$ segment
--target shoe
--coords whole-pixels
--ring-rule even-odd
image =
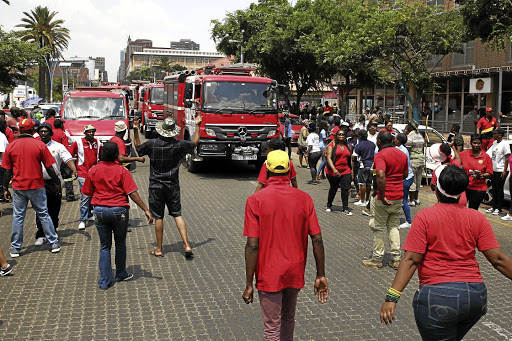
[[[501,211],[497,209],[496,208],[492,214],[495,215],[500,215],[501,213]]]
[[[71,202],[76,201],[76,198],[66,198],[66,202]]]
[[[501,220],[508,221],[512,221],[512,216],[508,214],[506,215],[502,217],[501,216]]]
[[[348,208],[344,209],[343,208],[342,213],[343,213],[348,216],[352,216],[353,215],[352,211]]]
[[[51,253],[52,251],[52,253],[56,253],[60,252],[61,248],[59,244],[57,243],[55,243],[52,247]]]
[[[94,221],[95,220],[94,215],[91,215],[90,218],[89,216],[87,220],[90,221]]]
[[[362,261],[363,265],[364,265],[371,268],[378,269],[382,268],[382,265],[383,267],[382,261],[377,261],[372,258],[370,259],[364,260]]]
[[[358,201],[353,204],[356,206],[366,206],[366,203],[361,201],[361,200]]]
[[[372,217],[372,215],[369,209],[365,207],[365,208],[362,209],[362,214],[366,216]]]
[[[494,211],[494,209],[492,208],[487,209],[485,212],[488,213],[493,213]]]
[[[323,175],[321,175],[319,180],[322,179],[324,179],[325,181],[326,177],[326,176],[322,174]]]
[[[400,262],[401,261],[389,261],[388,265],[395,270],[397,270],[399,266]]]
[[[411,227],[411,223],[405,222],[398,227],[401,229],[407,229]]]
[[[85,222],[80,222],[78,226],[79,231],[80,230],[84,230],[86,227]]]
[[[11,258],[18,258],[20,255],[19,251],[10,251],[10,254]]]
[[[419,199],[416,199],[415,202],[416,205],[421,205],[421,203]]]
[[[321,180],[320,174],[317,174],[316,176],[316,180]]]
[[[124,278],[120,279],[116,278],[115,281],[118,282],[124,281],[128,281],[132,279],[133,279],[134,275],[132,274],[128,274],[128,276]]]
[[[327,206],[325,210],[327,212],[331,212],[331,207]]]
[[[5,276],[9,275],[12,271],[13,270],[13,266],[9,264],[8,265],[4,270],[4,268],[0,268],[0,276]]]
[[[414,201],[409,201],[408,203],[410,207],[415,207],[416,206],[416,202]]]
[[[46,238],[44,237],[40,237],[38,238],[37,238],[34,244],[35,246],[39,246],[43,245],[46,240]]]

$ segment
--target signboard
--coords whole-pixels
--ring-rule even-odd
[[[478,94],[491,93],[492,89],[492,78],[475,78],[470,80],[469,93],[476,94]]]

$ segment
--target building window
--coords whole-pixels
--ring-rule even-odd
[[[442,65],[442,60],[444,56],[442,55],[437,55],[432,58],[428,60],[427,59],[426,65],[428,69],[440,68]]]
[[[474,41],[470,41],[472,42],[464,43],[462,47],[462,48],[464,52],[462,53],[453,53],[452,58],[452,66],[463,66],[472,65],[474,62]]]
[[[430,6],[443,6],[444,8],[444,0],[426,0],[426,4]]]

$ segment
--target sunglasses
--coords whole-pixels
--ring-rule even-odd
[[[347,136],[344,134],[336,134],[336,136]]]

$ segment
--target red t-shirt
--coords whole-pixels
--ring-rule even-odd
[[[374,167],[375,171],[381,170],[385,171],[386,184],[385,193],[385,197],[389,200],[403,200],[403,187],[404,171],[407,175],[408,165],[407,155],[398,149],[393,147],[388,147],[380,150],[374,157]],[[378,190],[378,197],[380,201],[382,199],[381,195]]]
[[[9,143],[12,143],[15,139],[14,133],[13,132],[11,128],[7,127],[6,126],[5,134],[7,139]]]
[[[267,186],[268,179],[267,176],[267,172],[266,163],[264,163],[261,168],[258,176],[257,181]],[[288,179],[290,179],[295,178],[297,174],[293,164],[291,160],[290,162],[290,166],[289,170]]]
[[[53,134],[51,138],[53,140],[65,146],[68,150],[70,149],[68,136],[65,134],[63,130],[59,129],[53,129]]]
[[[89,169],[88,175],[82,188],[82,193],[87,196],[92,197],[91,204],[94,206],[121,207],[129,207],[128,195],[138,190],[138,189],[129,171],[125,168],[115,162],[107,162],[103,161]]]
[[[47,119],[43,122],[46,123],[47,123],[51,125],[53,130],[55,129],[54,123],[56,119],[55,117],[52,117]]]
[[[344,145],[338,145],[335,152],[336,153],[336,157],[334,165],[337,170],[341,175],[350,174],[351,170],[350,166],[351,153],[348,147]],[[334,176],[334,172],[327,164],[325,172],[327,175]],[[334,144],[330,142],[330,145],[334,148]]]
[[[12,189],[23,190],[38,189],[44,187],[44,182],[41,163],[46,169],[56,162],[45,144],[29,135],[22,135],[17,139],[8,145],[4,154],[2,161],[2,168],[7,169],[12,169],[13,173]]]
[[[259,244],[258,259],[256,269],[256,286],[258,290],[277,292],[287,288],[300,289],[304,287],[304,274],[307,257],[308,241],[308,235],[315,235],[321,232],[312,198],[305,192],[290,186],[288,176],[271,177],[268,181],[268,186],[252,195],[247,199],[245,211],[244,236],[249,237],[259,238]]]
[[[118,136],[114,136],[109,140],[112,142],[116,143],[118,147],[119,151],[119,155],[121,155],[128,156],[127,151],[126,145],[123,140],[119,137]]]
[[[88,142],[85,138],[82,138],[83,147],[84,151],[83,158],[79,155],[78,145],[76,141],[72,144],[70,148],[70,152],[74,158],[78,156],[76,168],[79,177],[86,178],[89,170],[91,169],[91,167],[98,163],[98,147],[99,149],[98,143],[96,139],[92,144]]]
[[[492,117],[490,121],[485,117],[483,117],[478,121],[477,126],[479,128],[481,128],[481,134],[488,133],[498,127],[498,126],[496,118]],[[488,137],[484,137],[487,138],[492,138],[492,136]]]
[[[332,130],[330,131],[330,135],[328,136],[328,140],[331,141],[333,141],[335,138],[336,134],[341,128],[338,126],[334,126]]]
[[[424,254],[424,258],[418,266],[418,275],[421,286],[449,282],[483,282],[475,256],[475,249],[482,251],[500,247],[491,226],[483,214],[475,210],[456,204],[435,203],[435,205],[420,211],[416,214],[409,233],[403,246],[403,250]]]
[[[487,186],[486,179],[476,179],[470,174],[470,170],[479,170],[482,174],[487,173],[493,174],[493,169],[492,160],[486,152],[482,151],[480,155],[475,157],[473,154],[472,150],[466,150],[459,153],[459,157],[461,158],[463,168],[469,176],[469,184],[468,189],[480,191],[487,191]]]

